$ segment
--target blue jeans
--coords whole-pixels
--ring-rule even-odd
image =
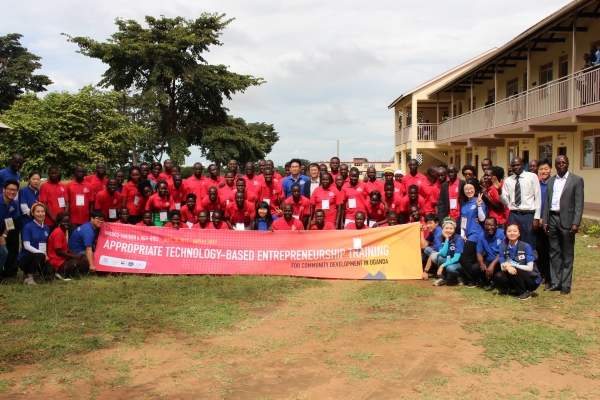
[[[461,275],[462,268],[460,263],[452,263],[454,264],[445,265],[442,274],[443,279],[453,278],[457,278]],[[446,257],[442,256],[439,253],[437,259],[437,264],[440,266],[446,262]]]

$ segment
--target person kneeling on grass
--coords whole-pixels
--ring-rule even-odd
[[[507,222],[505,229],[505,233],[507,240],[502,245],[499,258],[501,265],[501,270],[494,275],[494,284],[498,287],[501,294],[506,294],[509,288],[514,289],[517,293],[519,300],[527,300],[531,298],[531,293],[537,289],[541,282],[540,274],[535,263],[535,259],[534,254],[529,244],[519,240],[521,233],[521,228],[519,224],[515,222]]]
[[[71,220],[69,215],[63,212],[59,212],[56,217],[58,225],[58,229],[54,229],[49,238],[48,243],[48,256],[50,264],[54,267],[55,277],[62,280],[71,276],[85,274],[89,271],[89,263],[84,254],[75,254],[68,249],[67,236],[67,230],[69,229]]]
[[[85,255],[89,265],[89,269],[92,273],[96,271],[93,255],[93,248],[96,238],[96,234],[104,222],[105,214],[100,210],[93,210],[90,215],[90,221],[77,228],[70,237],[68,244],[68,248],[72,253]]]
[[[422,255],[422,262],[424,270],[428,263],[431,268],[431,256],[434,252],[433,245],[435,241],[435,238],[442,235],[442,229],[439,224],[439,220],[436,214],[427,214],[425,217],[425,224],[427,232],[426,240],[427,244],[423,250]],[[436,249],[435,252],[437,253],[440,249]]]
[[[365,218],[365,213],[361,211],[357,211],[355,215],[354,222],[349,222],[344,228],[344,230],[359,230],[368,229],[370,228],[366,223],[365,225],[366,216]]]
[[[451,218],[444,218],[442,225],[442,235],[434,240],[440,244],[443,243],[438,253],[437,260],[438,268],[437,275],[439,278],[432,284],[435,286],[441,286],[445,285],[450,281],[455,282],[460,275],[461,271],[461,264],[459,263],[465,244],[464,240],[460,235],[456,233],[456,222]]]
[[[52,265],[48,262],[49,260],[46,254],[48,238],[50,233],[50,228],[44,222],[46,211],[46,207],[43,203],[37,202],[31,206],[30,214],[33,218],[33,222],[24,226],[22,232],[22,249],[17,258],[18,265],[22,269],[26,276],[23,284],[30,285],[36,285],[34,277],[37,273],[44,277],[52,277],[54,272]]]

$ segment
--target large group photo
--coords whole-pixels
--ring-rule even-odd
[[[37,2],[9,5],[0,34],[0,387],[0,398],[67,398],[346,399],[563,399],[600,397],[600,279],[597,272],[600,243],[600,67],[600,0],[552,0],[548,2],[446,5],[436,0],[416,4],[266,4],[238,2],[196,4],[141,2],[115,4],[59,2],[51,6]]]

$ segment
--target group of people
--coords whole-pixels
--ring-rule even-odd
[[[225,175],[221,177],[217,165],[209,164],[207,177],[201,163],[194,163],[192,176],[184,180],[180,167],[168,161],[129,167],[127,175],[120,171],[112,178],[106,177],[106,165],[98,163],[94,174],[88,175],[83,165],[75,167],[73,180],[65,185],[60,181],[61,171],[56,167],[49,167],[47,183],[41,184],[41,173],[34,171],[29,174],[26,187],[19,190],[23,157],[14,153],[8,167],[0,172],[3,198],[0,202],[0,224],[4,222],[0,246],[1,278],[13,277],[20,267],[26,275],[25,284],[35,284],[38,275],[55,276],[63,280],[73,274],[94,271],[93,248],[98,229],[104,222],[179,229],[278,230],[361,230],[415,222],[421,224],[424,279],[430,274],[437,274],[436,286],[455,283],[473,287],[481,284],[494,285],[502,291],[515,290],[520,298],[528,298],[544,278],[548,290],[570,293],[574,236],[580,223],[583,206],[583,180],[568,172],[568,160],[562,155],[556,159],[557,176],[550,178],[551,164],[546,160],[529,162],[529,172],[525,172],[523,160],[516,158],[511,161],[512,176],[505,178],[503,168],[493,166],[489,158],[482,161],[483,177],[477,180],[477,167],[466,165],[460,170],[465,180],[458,179],[459,168],[452,164],[429,168],[425,175],[419,173],[417,160],[409,160],[407,173],[389,168],[383,171],[384,181],[378,181],[376,168],[369,168],[363,178],[357,168],[342,164],[337,157],[331,159],[329,165],[313,163],[305,167],[299,159],[293,159],[285,165],[285,177],[277,173],[271,160],[258,161],[258,174],[253,162],[246,163],[242,175],[236,160],[230,160]],[[536,258],[536,248],[550,253],[550,259]],[[563,197],[576,207],[561,207]],[[568,188],[557,194],[553,187]],[[23,243],[19,251],[19,232]]]

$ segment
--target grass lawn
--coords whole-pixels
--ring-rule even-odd
[[[428,282],[413,281],[397,282],[332,281],[268,276],[127,276],[87,277],[67,283],[57,282],[30,287],[16,283],[0,287],[0,393],[10,397],[18,393],[80,397],[82,392],[92,398],[110,392],[119,399],[132,396],[230,398],[345,398],[350,396],[380,398],[557,398],[600,398],[600,279],[598,272],[600,249],[586,247],[598,244],[599,239],[577,237],[574,290],[568,297],[539,290],[531,300],[524,302],[480,288],[449,287],[435,288]],[[102,380],[89,372],[97,370],[108,371]]]

